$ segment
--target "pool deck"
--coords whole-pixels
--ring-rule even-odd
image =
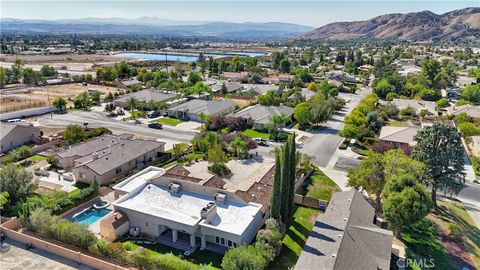
[[[73,216],[90,208],[97,202],[101,201],[105,201],[109,203],[110,204],[106,209],[112,210],[113,212],[113,205],[111,204],[115,199],[115,194],[113,191],[105,195],[95,198],[69,211],[63,215],[61,217],[65,219],[71,219]],[[99,235],[100,231],[100,222],[103,218],[102,216],[102,218],[95,222],[89,225],[89,230],[93,232],[95,234]]]

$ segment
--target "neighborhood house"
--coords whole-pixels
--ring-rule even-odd
[[[147,140],[133,139],[133,135],[123,134],[119,136],[105,135],[77,145],[58,153],[55,158],[59,167],[66,169],[71,169],[75,177],[76,181],[89,183],[95,179],[99,184],[104,185],[109,183],[119,177],[126,174],[136,168],[141,168],[164,155],[164,143],[156,141]]]
[[[169,116],[184,120],[200,121],[202,114],[206,116],[211,117],[222,116],[231,113],[235,110],[236,106],[235,102],[231,100],[222,100],[218,101],[206,100],[194,99],[179,105],[172,107],[168,109],[168,114]]]

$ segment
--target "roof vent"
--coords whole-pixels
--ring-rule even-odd
[[[337,235],[339,239],[340,238],[344,235],[342,234],[339,234]]]
[[[346,221],[349,219],[345,218],[342,220]]]
[[[227,197],[227,195],[223,193],[215,193],[214,196],[214,200],[215,202],[219,202],[224,203],[226,201]]]
[[[181,185],[176,183],[171,183],[168,185],[168,189],[171,194],[173,194],[179,192],[181,189]]]
[[[336,257],[336,254],[334,253],[332,253],[332,257]]]

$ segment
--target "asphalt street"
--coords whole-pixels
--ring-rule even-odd
[[[337,150],[343,139],[337,134],[344,128],[344,117],[350,113],[353,109],[366,95],[370,94],[372,90],[370,86],[361,89],[358,94],[350,94],[340,93],[339,96],[349,101],[343,109],[335,114],[332,118],[325,123],[319,128],[310,132],[313,134],[311,138],[307,140],[299,150],[303,153],[312,156],[316,165],[325,168]]]
[[[137,125],[128,123],[124,121],[108,118],[103,112],[89,111],[75,111],[65,114],[53,114],[53,119],[51,119],[49,114],[37,118],[36,125],[52,128],[64,128],[70,124],[74,124],[83,125],[83,123],[88,123],[88,127],[96,128],[97,127],[107,127],[115,133],[131,133],[161,139],[166,139],[170,141],[189,143],[193,138],[195,134],[193,131],[186,130],[182,130],[164,125],[163,129],[160,130],[148,128],[145,124],[141,124]]]

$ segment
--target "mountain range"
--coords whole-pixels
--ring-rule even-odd
[[[480,8],[466,8],[445,13],[440,15],[429,11],[401,14],[391,14],[379,16],[366,21],[343,22],[339,22],[328,24],[314,30],[300,35],[297,39],[326,40],[341,40],[364,39],[395,39],[411,41],[454,40],[461,40],[470,39],[479,40],[480,36]]]
[[[252,39],[269,40],[290,38],[314,29],[315,27],[288,23],[276,22],[259,23],[253,22],[238,23],[224,22],[190,21],[183,21],[169,20],[152,17],[143,17],[136,19],[112,18],[91,18],[60,20],[26,20],[11,18],[4,18],[0,20],[2,33],[42,33],[65,34],[84,34],[125,35],[133,34],[136,35],[150,35],[184,37],[212,37],[222,39],[237,39],[241,40]]]

